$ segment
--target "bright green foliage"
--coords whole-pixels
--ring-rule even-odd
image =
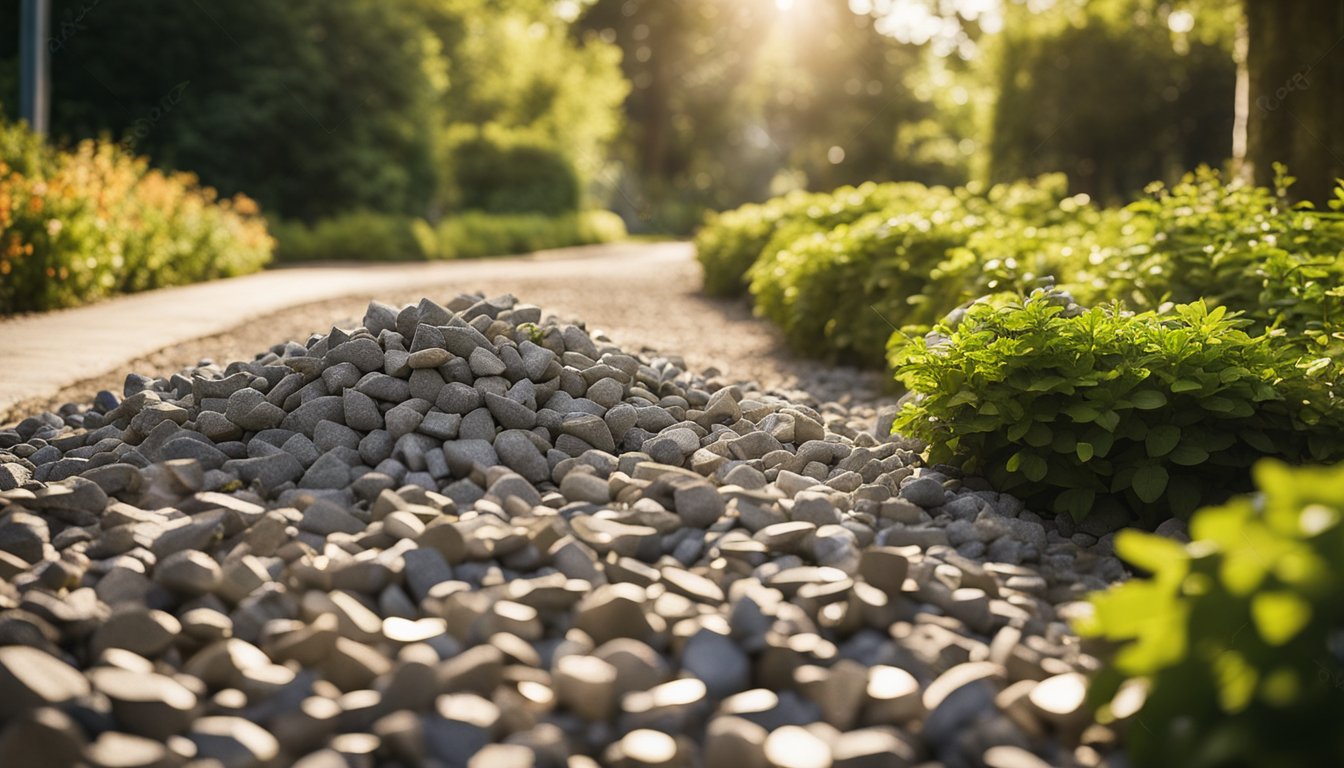
[[[1171,315],[1127,314],[1112,306],[1083,311],[1058,294],[1038,292],[1021,302],[980,302],[968,309],[957,326],[939,325],[928,340],[901,334],[892,337],[891,363],[899,379],[916,395],[898,414],[894,431],[928,441],[931,462],[958,462],[1033,506],[1083,517],[1103,506],[1119,506],[1146,522],[1188,514],[1200,504],[1219,501],[1246,486],[1246,468],[1266,454],[1293,460],[1329,460],[1344,455],[1343,420],[1331,389],[1311,379],[1266,335],[1252,337],[1241,329],[1247,323],[1222,307],[1210,310],[1202,303],[1177,306]]]
[[[1108,667],[1092,684],[1090,695],[1102,720],[1129,719],[1126,740],[1135,766],[1210,768],[1229,766],[1319,766],[1344,764],[1344,733],[1339,726],[1344,704],[1344,467],[1295,469],[1271,460],[1255,465],[1254,478],[1260,493],[1196,512],[1191,523],[1192,543],[1185,545],[1134,530],[1121,532],[1115,542],[1120,555],[1148,574],[1093,596],[1094,616],[1077,624],[1080,633],[1114,643]]]
[[[709,295],[728,296],[743,293],[747,286],[747,272],[758,259],[767,258],[805,235],[827,231],[904,201],[907,205],[929,192],[922,184],[865,184],[858,187],[843,187],[830,193],[806,193],[800,191],[759,204],[748,204],[736,209],[710,215],[695,239],[697,257],[704,271],[704,288]]]
[[[147,161],[106,142],[85,141],[68,153],[45,148],[23,126],[0,123],[0,210],[0,313],[67,307],[119,294],[243,274],[259,270],[270,260],[273,243],[253,201],[243,196],[223,200],[189,174],[169,174],[149,169]]]
[[[515,214],[503,215],[469,212],[444,220],[436,229],[423,219],[368,212],[359,212],[325,219],[312,226],[290,221],[276,225],[277,258],[284,262],[343,260],[368,261],[416,261],[508,255],[569,246],[618,241],[627,235],[620,217],[606,211],[585,211],[552,216],[537,214]]]
[[[713,296],[730,296],[742,293],[746,287],[744,276],[770,240],[773,232],[787,219],[786,212],[802,206],[815,197],[803,192],[796,192],[788,196],[774,199],[764,204],[748,204],[732,210],[710,214],[695,238],[696,254],[703,271],[703,288],[706,293]]]
[[[1021,290],[1056,272],[1060,260],[1087,237],[1087,226],[1097,214],[1080,201],[1065,197],[1062,176],[984,189],[917,188],[891,200],[883,210],[826,233],[810,233],[778,250],[763,255],[749,271],[757,312],[775,321],[796,349],[875,367],[882,364],[886,342],[893,331],[907,325],[929,325],[966,301],[988,293]]]
[[[1149,197],[1128,206],[1133,216],[1131,229],[1098,254],[1097,263],[1079,263],[1077,295],[1085,303],[1117,297],[1135,309],[1156,309],[1165,301],[1182,303],[1200,299],[1244,313],[1255,329],[1282,328],[1288,341],[1323,355],[1344,318],[1344,213],[1316,211],[1306,204],[1292,204],[1286,196],[1293,181],[1280,166],[1277,188],[1273,190],[1236,181],[1223,182],[1215,171],[1203,167],[1169,189],[1160,183],[1149,186]],[[1344,188],[1338,189],[1335,209],[1344,201]]]
[[[950,251],[966,243],[974,222],[955,213],[956,200],[947,192],[931,193],[926,201],[937,207],[897,214],[877,213],[827,233],[806,237],[777,252],[771,260],[757,262],[750,272],[751,288],[758,312],[776,322],[793,348],[820,351],[830,358],[879,365],[886,338],[904,322],[931,322],[938,313],[936,307],[926,318],[911,300],[922,298],[923,291],[938,278],[934,274]],[[955,300],[943,312],[956,306]]]
[[[608,211],[584,211],[556,216],[533,214],[492,215],[469,212],[452,217],[440,223],[437,229],[440,247],[445,258],[469,258],[526,253],[543,249],[619,241],[626,237],[626,229],[620,217]]]
[[[276,223],[272,228],[277,241],[276,259],[281,262],[334,261],[419,261],[432,260],[442,257],[438,239],[432,226],[422,219],[367,211],[360,211],[324,219],[310,226],[294,221]]]

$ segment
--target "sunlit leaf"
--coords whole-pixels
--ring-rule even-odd
[[[1258,681],[1258,671],[1239,653],[1230,649],[1222,652],[1214,660],[1213,667],[1218,686],[1218,701],[1223,711],[1230,714],[1241,712],[1249,704]]]
[[[1154,573],[1186,567],[1189,557],[1184,547],[1179,542],[1160,536],[1144,533],[1131,529],[1126,529],[1119,532],[1115,538],[1116,553],[1127,562],[1139,568]]]
[[[1252,597],[1251,614],[1260,635],[1269,645],[1279,646],[1293,639],[1310,620],[1312,614],[1311,605],[1296,593],[1286,591],[1261,592]]]

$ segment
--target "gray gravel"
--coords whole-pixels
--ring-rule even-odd
[[[1125,576],[1106,532],[1072,535],[976,480],[920,464],[915,445],[874,430],[879,409],[698,371],[682,358],[638,352],[507,296],[459,295],[443,303],[370,304],[363,320],[278,346],[246,362],[203,365],[159,378],[130,375],[121,390],[25,419],[0,437],[0,765],[449,766],[946,766],[1117,765],[1125,725],[1095,725],[1082,707],[1087,675],[1099,665],[1067,627],[1086,593]]]

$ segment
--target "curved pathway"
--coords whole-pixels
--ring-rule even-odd
[[[0,424],[67,402],[85,400],[101,389],[119,390],[127,372],[164,376],[207,358],[219,361],[247,359],[271,345],[358,320],[370,299],[396,304],[412,303],[424,295],[441,301],[461,292],[509,293],[602,331],[628,350],[649,349],[682,356],[693,370],[716,369],[729,379],[753,379],[770,386],[801,390],[823,400],[873,400],[881,396],[883,377],[820,364],[791,355],[771,326],[752,317],[744,301],[707,299],[699,294],[700,272],[688,243],[625,243],[539,252],[524,256],[480,260],[406,264],[325,264],[277,269],[250,276],[121,297],[82,308],[0,319]]]

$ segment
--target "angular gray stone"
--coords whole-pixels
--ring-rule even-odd
[[[192,725],[187,735],[195,745],[198,757],[214,760],[227,767],[265,766],[271,764],[280,754],[280,744],[275,737],[260,726],[240,717],[222,716],[211,716],[198,719]]]
[[[486,406],[498,424],[506,429],[516,429],[527,430],[536,425],[536,413],[524,405],[511,399],[488,392],[483,395]]]
[[[442,440],[449,440],[457,437],[462,420],[461,415],[436,411],[431,411],[425,415],[417,428],[420,433]]]
[[[349,466],[334,453],[325,453],[320,456],[304,474],[298,484],[300,488],[337,490],[347,488],[350,483],[350,475]]]
[[[342,395],[343,409],[345,424],[354,429],[367,432],[383,428],[384,422],[383,417],[372,397],[355,389],[346,389]]]
[[[485,467],[498,465],[500,460],[495,448],[490,442],[480,439],[457,439],[445,443],[443,451],[449,467],[455,476],[462,477],[470,473],[473,466],[479,465]]]
[[[701,629],[688,639],[681,653],[681,663],[683,670],[703,681],[711,698],[721,699],[749,688],[751,683],[751,660],[736,642],[727,636],[707,629]]]
[[[468,360],[472,373],[476,376],[498,376],[504,374],[507,368],[503,361],[493,352],[485,347],[477,347],[469,353]]]
[[[237,476],[246,484],[258,483],[263,489],[269,490],[287,482],[296,481],[303,476],[305,469],[298,459],[288,453],[277,453],[270,455],[244,459],[231,459],[224,464],[223,470]]]
[[[899,497],[926,509],[943,505],[945,498],[945,490],[942,484],[932,478],[926,477],[919,477],[909,481],[900,490]]]
[[[95,690],[109,698],[117,723],[131,733],[155,739],[164,740],[187,729],[196,713],[197,696],[173,678],[147,671],[134,671],[112,667],[101,667],[90,671],[88,676]]]
[[[561,431],[565,434],[573,436],[600,450],[611,452],[615,451],[615,443],[612,433],[607,424],[601,417],[590,414],[571,414],[566,416],[561,425]]]
[[[923,704],[928,713],[923,729],[924,737],[938,755],[951,752],[957,734],[979,720],[997,712],[994,700],[1004,677],[1004,669],[990,661],[965,662],[947,670],[926,688],[923,694]]]
[[[724,513],[725,503],[713,486],[707,483],[697,482],[679,484],[673,494],[676,513],[686,525],[698,528],[707,528],[714,524]]]
[[[586,472],[570,471],[560,483],[560,492],[568,501],[578,501],[596,504],[605,504],[611,501],[609,484],[606,480]]]
[[[506,430],[496,437],[493,447],[501,462],[531,482],[536,483],[543,482],[550,478],[550,467],[544,456],[534,443],[530,434],[521,430]]]
[[[158,562],[154,569],[154,578],[157,583],[173,591],[189,595],[199,595],[209,593],[219,586],[222,575],[222,570],[217,562],[206,553],[194,550],[181,550],[172,553]]]
[[[325,421],[344,423],[344,404],[341,396],[321,396],[308,401],[289,413],[280,424],[280,428],[300,432],[312,438],[318,423]]]
[[[122,648],[149,659],[153,659],[171,647],[182,631],[181,623],[170,614],[140,606],[135,606],[115,613],[95,630],[91,640],[91,649],[95,655],[109,648]]]
[[[367,525],[339,505],[319,499],[310,504],[303,512],[298,528],[302,530],[321,535],[328,535],[334,533],[358,533],[364,530]]]

